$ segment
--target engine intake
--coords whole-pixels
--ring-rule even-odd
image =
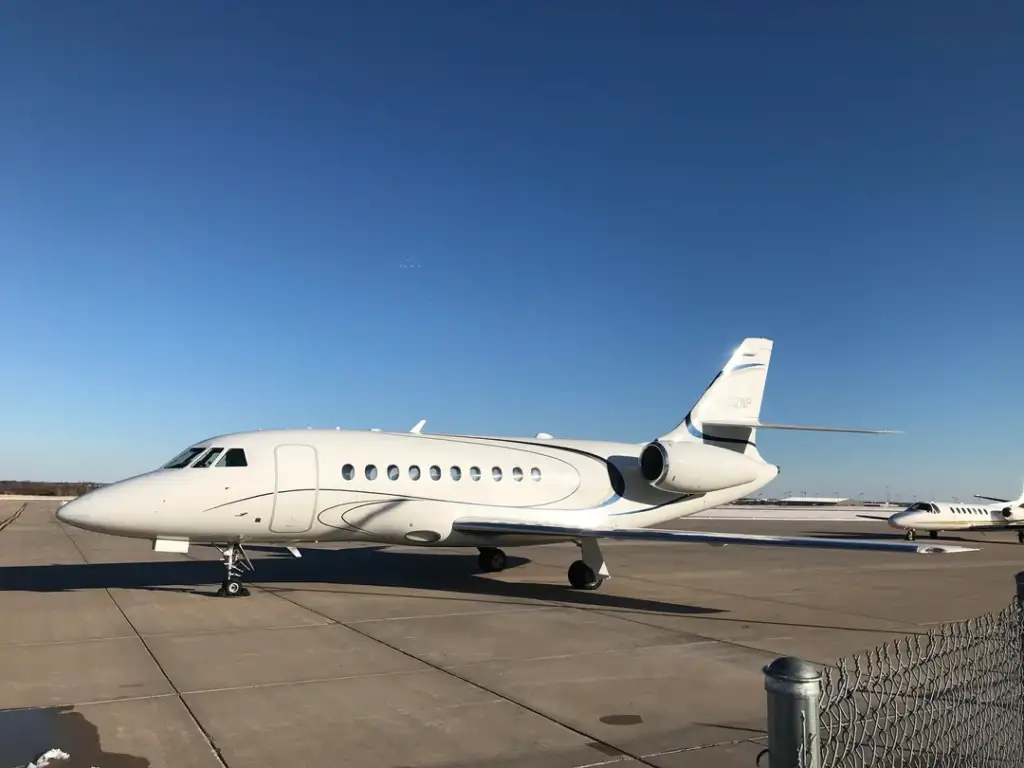
[[[763,473],[764,466],[748,456],[730,450],[698,443],[683,443],[654,441],[645,447],[640,456],[641,475],[653,486],[661,490],[679,494],[703,493],[731,488],[754,481]]]

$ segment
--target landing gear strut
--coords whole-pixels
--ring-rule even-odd
[[[240,544],[231,544],[225,549],[218,548],[222,555],[222,559],[227,571],[227,577],[217,592],[217,596],[224,597],[242,597],[249,596],[249,590],[243,586],[240,578],[243,570],[254,571],[254,567]]]
[[[573,562],[568,571],[568,579],[571,586],[576,589],[587,590],[596,590],[610,575],[598,542],[597,538],[587,537],[577,542],[582,551],[583,559]]]
[[[479,548],[478,565],[483,572],[499,572],[505,570],[507,563],[507,559],[503,550],[496,548],[484,548]]]

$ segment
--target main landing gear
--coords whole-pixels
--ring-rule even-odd
[[[503,550],[496,548],[479,548],[478,564],[481,570],[486,573],[503,571],[507,565],[507,558]]]
[[[611,577],[597,540],[593,538],[585,538],[575,543],[582,549],[583,558],[572,563],[568,570],[568,581],[574,589],[593,590],[598,588],[604,580]],[[499,548],[483,548],[479,548],[478,565],[484,573],[500,572],[507,567],[507,559],[505,553]]]
[[[222,559],[227,571],[227,577],[216,593],[218,597],[245,597],[250,595],[249,590],[243,586],[240,577],[244,569],[253,572],[254,567],[240,544],[227,545],[226,549],[216,548],[222,553]]]

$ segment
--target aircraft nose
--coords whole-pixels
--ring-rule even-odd
[[[60,507],[56,513],[56,519],[61,522],[77,527],[87,519],[87,511],[88,503],[80,499],[73,499]]]
[[[101,524],[102,511],[102,504],[97,504],[97,499],[92,495],[97,492],[93,491],[85,496],[71,500],[58,509],[56,516],[57,520],[68,525],[86,530],[97,530],[97,526]]]

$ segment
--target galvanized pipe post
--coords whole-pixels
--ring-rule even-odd
[[[764,668],[767,697],[768,768],[821,768],[819,718],[822,678],[820,672],[810,663],[796,657],[780,657]]]

